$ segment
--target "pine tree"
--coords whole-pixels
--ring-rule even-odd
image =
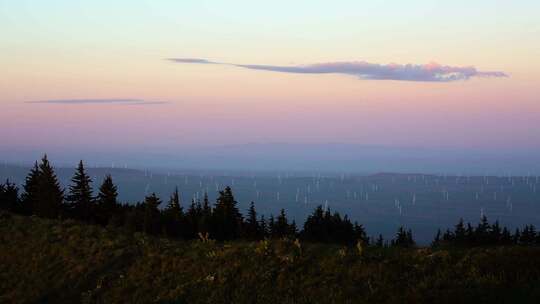
[[[274,237],[275,227],[275,220],[273,215],[272,213],[269,217],[267,226],[268,236],[272,238]]]
[[[290,232],[290,230],[287,217],[286,218],[285,210],[281,208],[280,213],[276,219],[274,227],[272,233],[274,237],[276,237],[280,238],[288,236]]]
[[[209,201],[208,194],[205,192],[202,205],[202,207],[200,203],[198,204],[199,208],[198,208],[200,215],[198,222],[198,226],[197,227],[198,231],[204,234],[207,233],[211,235],[213,235],[214,234],[212,214],[212,209]]]
[[[440,246],[441,238],[441,231],[442,230],[438,229],[434,239],[431,244],[431,247],[435,247],[433,248]]]
[[[366,232],[363,226],[364,225],[358,224],[356,221],[354,224],[354,238],[357,242],[358,241],[360,240],[363,244],[367,244],[366,245],[370,243],[370,239],[367,236]]]
[[[269,235],[267,222],[264,216],[265,215],[262,215],[259,221],[259,225],[261,238],[267,237]]]
[[[406,229],[402,226],[400,227],[399,227],[398,231],[394,240],[392,240],[392,246],[403,247],[413,247],[415,244],[412,234],[412,232],[409,228],[409,230],[404,230]]]
[[[18,191],[18,187],[13,183],[11,183],[8,178],[4,184],[0,184],[0,209],[11,212],[21,212],[20,207]]]
[[[243,220],[242,215],[238,212],[237,203],[235,200],[230,187],[226,187],[223,191],[220,191],[213,213],[213,223],[215,227],[215,238],[219,240],[226,240],[238,238],[240,236]]]
[[[118,215],[120,207],[117,200],[118,194],[117,190],[117,186],[113,182],[111,174],[106,175],[99,189],[99,194],[98,192],[97,199],[98,221],[103,225],[110,223],[113,218]]]
[[[161,201],[154,192],[150,195],[146,197],[145,196],[144,207],[143,232],[151,234],[158,234],[161,230],[160,224],[161,220],[160,217],[160,213],[158,207],[161,203]]]
[[[249,239],[257,239],[261,238],[261,231],[259,222],[257,218],[257,213],[255,209],[254,202],[251,202],[250,208],[249,208],[247,217],[245,225],[245,236]]]
[[[64,192],[61,188],[53,168],[50,164],[47,158],[47,155],[44,155],[39,166],[39,170],[35,194],[32,198],[33,206],[33,213],[39,216],[49,218],[56,218],[64,212],[63,208]]]
[[[183,211],[180,202],[180,196],[177,187],[171,196],[168,204],[163,212],[164,216],[165,224],[165,232],[170,236],[176,237],[181,235],[181,225],[183,217]]]
[[[466,239],[466,231],[463,219],[461,218],[459,222],[455,227],[454,238],[455,240],[459,245],[463,245]]]
[[[24,191],[21,196],[21,213],[29,215],[34,214],[37,207],[38,202],[37,198],[38,192],[38,185],[40,172],[37,160],[33,167],[30,171],[25,180],[25,184],[23,186]]]
[[[95,221],[96,210],[94,200],[92,196],[91,178],[86,174],[82,159],[81,160],[71,181],[72,183],[69,188],[69,193],[66,200],[70,203],[70,208],[76,218],[89,222]]]

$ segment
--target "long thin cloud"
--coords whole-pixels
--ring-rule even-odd
[[[474,66],[461,67],[442,65],[436,63],[422,64],[383,64],[371,63],[363,61],[343,62],[331,62],[292,66],[285,66],[254,64],[243,64],[216,62],[198,58],[167,58],[167,60],[178,63],[205,64],[220,64],[255,70],[259,70],[289,73],[314,74],[341,74],[357,76],[362,79],[389,80],[436,82],[448,82],[462,80],[467,80],[473,77],[508,77],[507,73],[500,71],[479,71]]]
[[[150,105],[165,104],[168,102],[160,101],[149,101],[141,99],[53,99],[51,100],[44,100],[26,101],[26,103],[39,104],[113,104],[134,105]]]

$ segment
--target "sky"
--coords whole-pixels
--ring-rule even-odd
[[[339,143],[373,146],[519,151],[540,151],[540,1],[191,1],[136,1],[0,0],[0,151],[80,151],[156,153],[180,153],[186,147],[255,143],[295,143],[306,144]]]

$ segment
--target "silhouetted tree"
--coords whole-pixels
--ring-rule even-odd
[[[63,208],[64,192],[61,188],[53,168],[50,164],[47,158],[47,155],[44,155],[39,166],[39,170],[35,192],[32,195],[33,208],[32,209],[33,213],[39,216],[49,218],[55,218],[59,216],[64,212]]]
[[[436,247],[440,246],[441,240],[441,236],[442,234],[440,229],[438,229],[434,239],[431,244],[431,247]]]
[[[72,183],[69,188],[69,192],[67,196],[67,200],[69,203],[69,207],[74,217],[84,221],[91,222],[96,220],[96,207],[92,195],[91,178],[86,173],[82,159],[79,163],[74,175],[71,181]]]
[[[261,215],[261,217],[259,221],[259,226],[261,237],[262,238],[267,237],[269,234],[267,222],[265,219],[264,215]]]
[[[245,236],[249,239],[259,239],[263,236],[257,216],[257,211],[256,213],[254,202],[251,202],[250,207],[248,210],[248,213],[245,224]]]
[[[119,221],[120,216],[119,211],[120,206],[117,200],[118,194],[117,190],[117,186],[113,182],[111,174],[105,176],[104,180],[99,188],[99,192],[96,199],[97,206],[97,215],[99,223],[105,225],[111,223],[117,225],[119,224],[120,220]]]
[[[14,212],[19,212],[21,211],[18,192],[18,188],[15,184],[10,182],[8,178],[4,184],[0,184],[0,209],[7,211]]]
[[[21,195],[21,213],[29,215],[31,214],[35,214],[34,210],[37,208],[38,200],[37,198],[38,194],[38,187],[40,172],[37,160],[33,167],[30,171],[25,180],[23,187],[23,192]]]
[[[242,216],[236,207],[237,203],[235,200],[230,187],[226,187],[224,190],[219,192],[219,196],[212,214],[214,227],[214,237],[218,240],[226,240],[238,238],[240,235],[243,221]]]
[[[410,230],[405,230],[404,226],[399,227],[399,228],[395,238],[392,240],[391,245],[394,246],[400,247],[404,247],[406,248],[415,246],[415,243],[412,235],[412,231],[409,229]]]
[[[158,207],[161,203],[160,200],[154,192],[150,195],[145,197],[145,200],[143,204],[144,209],[143,230],[146,233],[153,234],[157,234],[161,231],[160,227],[161,222],[160,213]]]
[[[180,199],[178,189],[177,187],[169,199],[169,203],[163,211],[164,219],[164,225],[165,233],[170,236],[177,237],[181,235],[182,229],[183,211],[180,203]]]
[[[212,215],[212,209],[209,201],[208,194],[205,192],[203,199],[202,206],[198,203],[200,216],[199,217],[197,226],[198,232],[205,233],[214,234],[214,231]]]
[[[295,224],[293,228],[289,223],[284,209],[281,209],[280,213],[276,219],[271,232],[272,237],[278,238],[287,237],[291,237],[295,236],[296,232],[296,226]]]

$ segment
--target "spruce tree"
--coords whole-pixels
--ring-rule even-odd
[[[202,207],[200,203],[198,204],[199,208],[198,208],[200,215],[197,228],[199,232],[203,233],[209,233],[210,235],[214,234],[214,231],[212,215],[212,209],[209,200],[208,195],[205,191]]]
[[[11,212],[21,212],[20,207],[18,191],[18,187],[13,183],[11,183],[8,178],[4,184],[0,184],[0,209]]]
[[[245,234],[248,239],[257,239],[261,237],[261,234],[259,222],[257,218],[257,213],[255,209],[254,202],[251,202],[250,208],[249,208],[245,226]]]
[[[431,244],[431,247],[435,247],[433,248],[440,246],[441,238],[441,231],[442,230],[438,229],[434,239]]]
[[[260,233],[261,238],[267,237],[269,233],[268,230],[267,222],[264,216],[265,215],[262,215],[259,221]]]
[[[176,188],[169,200],[168,204],[163,211],[165,223],[165,232],[170,236],[177,237],[181,235],[181,224],[183,217],[183,212],[182,208],[180,204],[180,198],[178,188]]]
[[[154,192],[152,194],[146,197],[143,205],[144,207],[143,229],[144,233],[155,234],[159,233],[161,229],[160,224],[161,220],[160,217],[160,213],[158,207],[161,203],[161,201]]]
[[[276,220],[273,231],[273,236],[276,237],[280,238],[288,236],[290,232],[290,228],[288,222],[285,211],[284,209],[281,209],[280,213],[276,219]]]
[[[113,182],[111,175],[106,175],[99,189],[99,194],[98,192],[97,199],[98,221],[103,225],[110,223],[112,218],[117,215],[120,207],[117,200],[118,195],[117,187]]]
[[[219,240],[226,240],[238,238],[240,236],[243,219],[237,207],[237,203],[235,200],[230,187],[226,187],[223,191],[220,191],[213,213],[213,221],[215,228],[215,238]]]
[[[460,220],[456,226],[455,227],[455,232],[454,234],[455,240],[459,245],[463,245],[466,239],[466,231],[463,219],[460,219]]]
[[[47,155],[44,155],[39,166],[39,170],[35,194],[32,198],[33,206],[33,213],[39,216],[49,218],[56,218],[64,213],[64,206],[63,202],[64,198],[64,192],[61,188],[53,168],[48,160]]]
[[[40,172],[37,160],[33,167],[30,171],[25,180],[23,187],[23,191],[24,191],[21,195],[21,213],[29,215],[34,214],[37,207],[38,184],[39,180]]]
[[[69,188],[69,192],[67,199],[70,205],[70,209],[73,213],[74,217],[86,221],[91,222],[95,220],[95,216],[96,210],[93,197],[92,196],[91,178],[86,173],[82,160],[81,160],[71,181],[72,183]]]

